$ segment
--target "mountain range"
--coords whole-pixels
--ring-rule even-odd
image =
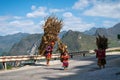
[[[116,25],[112,27],[107,29],[103,28],[93,28],[88,31],[83,32],[73,31],[72,30],[66,31],[62,31],[59,36],[64,43],[67,44],[68,48],[70,52],[84,50],[95,49],[96,47],[95,40],[97,39],[95,39],[98,34],[102,35],[106,35],[104,36],[108,37],[109,41],[109,47],[115,47],[120,46],[120,43],[118,42],[117,35],[120,34],[120,23],[116,24]],[[41,40],[41,38],[43,34],[34,34],[20,33],[16,33],[18,34],[4,36],[0,36],[0,51],[2,54],[3,55],[23,55],[34,54],[36,52]]]
[[[96,28],[94,27],[89,30],[88,30],[83,33],[90,35],[99,35],[97,34],[106,35],[104,36],[109,37],[117,39],[117,35],[120,34],[120,23],[117,24],[112,27],[107,29],[105,28]]]
[[[9,52],[9,55],[25,55],[29,54],[32,48],[33,46],[34,48],[34,44],[39,45],[41,40],[42,34],[32,34],[28,36],[22,39],[21,39],[19,43],[14,44]]]
[[[4,53],[10,52],[9,51],[15,43],[17,43],[23,38],[29,35],[28,33],[18,33],[16,34],[3,36],[0,36],[0,56],[3,52]]]
[[[96,48],[95,43],[95,36],[87,35],[81,32],[69,30],[62,38],[63,43],[66,43],[67,47],[68,45],[68,49],[70,52],[74,52],[82,50],[87,50],[91,49]]]

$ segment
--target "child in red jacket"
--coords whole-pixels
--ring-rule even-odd
[[[62,62],[64,64],[62,64],[64,68],[65,71],[69,65],[68,59],[69,61],[69,56],[68,52],[64,52],[61,56]]]

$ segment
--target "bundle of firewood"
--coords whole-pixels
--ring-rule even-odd
[[[107,49],[108,47],[108,38],[107,38],[103,35],[104,36],[98,35],[96,38],[96,44],[99,50],[100,49]]]
[[[67,45],[65,44],[59,39],[58,42],[58,47],[57,51],[59,51],[62,55],[64,52],[68,52]]]
[[[63,25],[63,23],[61,19],[60,21],[57,17],[53,16],[49,16],[45,22],[44,26],[43,24],[44,33],[42,37],[42,38],[39,48],[38,47],[39,53],[40,55],[44,55],[45,51],[45,48],[50,44],[52,43],[50,42],[54,42],[55,43],[58,39],[58,34],[59,34],[61,29]]]

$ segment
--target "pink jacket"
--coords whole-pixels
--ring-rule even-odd
[[[106,57],[105,50],[95,50],[96,54],[96,57],[99,59],[104,59]]]

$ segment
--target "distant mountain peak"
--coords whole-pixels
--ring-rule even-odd
[[[120,34],[120,23],[117,24],[112,27],[108,29],[109,35],[109,36],[117,38],[117,35]]]
[[[84,30],[84,34],[90,35],[94,35],[97,29],[98,28],[94,27],[89,30],[85,31]]]
[[[98,28],[95,33],[95,36],[99,35],[103,36],[104,34],[104,36],[108,37],[108,33],[106,28]]]

